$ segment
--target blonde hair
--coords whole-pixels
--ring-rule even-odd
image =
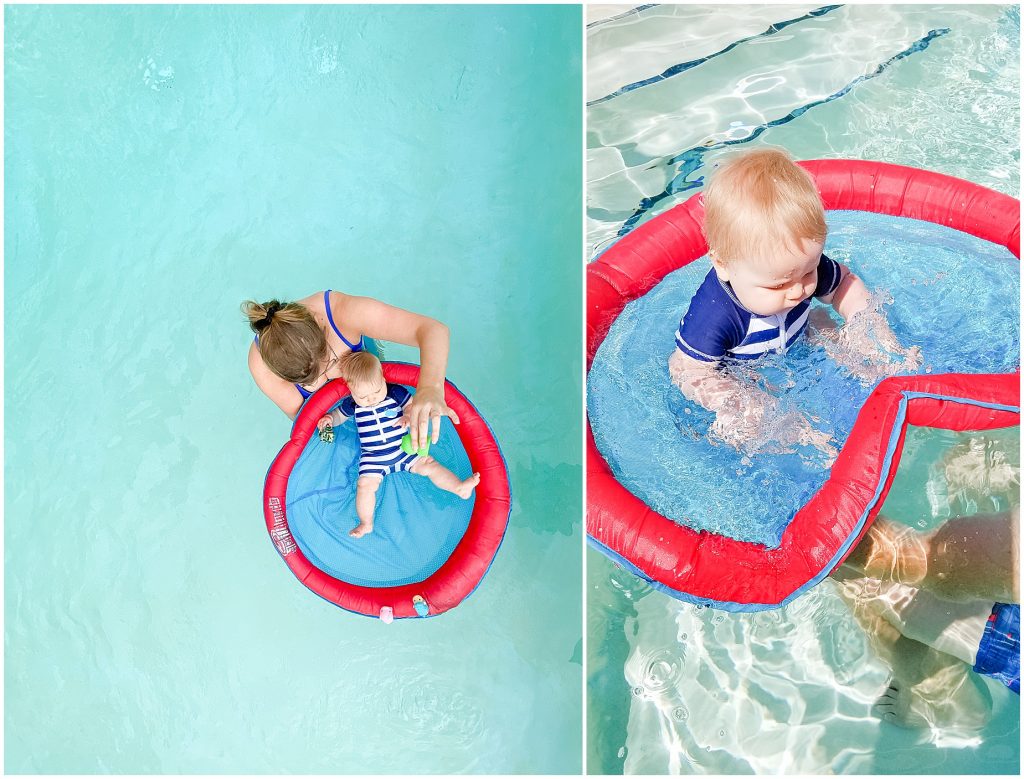
[[[242,303],[241,308],[248,318],[251,328],[258,336],[258,347],[264,362],[271,371],[287,381],[299,384],[311,383],[317,378],[328,351],[328,344],[321,328],[309,310],[300,303],[282,303],[275,299],[264,303],[249,300]]]
[[[703,196],[705,210],[704,233],[710,250],[718,261],[726,263],[732,260],[760,257],[769,247],[782,245],[799,251],[803,240],[824,241],[827,234],[823,205],[813,178],[782,149],[762,148],[729,158],[712,174]]]
[[[339,364],[339,370],[346,383],[350,385],[354,383],[366,384],[382,376],[383,371],[379,359],[369,351],[355,351],[343,356]]]

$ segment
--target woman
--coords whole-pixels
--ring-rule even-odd
[[[831,574],[839,584],[839,594],[849,603],[879,653],[888,657],[893,673],[886,691],[876,703],[876,712],[889,721],[915,726],[934,726],[948,716],[950,721],[965,725],[983,713],[972,686],[964,686],[964,669],[948,658],[955,658],[976,671],[1000,682],[1019,695],[1020,686],[1019,583],[1019,509],[1015,507],[997,514],[953,517],[933,531],[921,532],[880,515],[840,568]],[[955,704],[943,714],[944,704]]]
[[[242,306],[257,337],[249,348],[248,365],[257,386],[293,420],[307,397],[332,379],[340,377],[339,361],[345,354],[365,348],[365,337],[419,347],[421,367],[417,390],[405,413],[413,447],[418,448],[429,438],[436,444],[440,431],[440,417],[447,416],[457,425],[460,419],[444,402],[444,381],[449,345],[449,330],[443,323],[372,299],[326,290],[292,303],[246,301]]]

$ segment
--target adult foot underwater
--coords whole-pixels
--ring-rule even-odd
[[[248,365],[256,385],[291,419],[295,418],[305,399],[331,379],[340,378],[339,363],[344,354],[365,349],[365,338],[394,342],[418,348],[420,353],[420,374],[416,393],[405,410],[404,421],[408,423],[413,448],[419,449],[428,439],[436,444],[440,433],[440,417],[447,416],[457,425],[459,416],[444,402],[444,381],[449,348],[449,332],[447,326],[436,320],[368,298],[326,290],[290,303],[245,301],[241,306],[257,336],[249,347]]]

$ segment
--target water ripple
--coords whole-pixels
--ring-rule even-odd
[[[822,16],[843,6],[835,5],[821,7],[796,18],[772,24],[764,32],[740,39],[720,50],[704,57],[694,60],[673,65],[656,76],[630,83],[607,95],[590,101],[586,104],[588,108],[608,101],[618,96],[673,77],[723,55],[743,44],[773,35],[790,26],[806,20]],[[613,19],[621,18],[629,14],[624,14]],[[599,23],[588,24],[589,28]]]
[[[848,718],[847,741],[852,744],[871,740],[879,724],[868,714],[873,691],[885,681],[885,669],[869,656],[862,659],[856,685],[836,684],[834,662],[821,653],[822,644],[815,634],[823,622],[841,617],[846,607],[824,588],[806,597],[816,603],[793,614],[788,611],[725,615],[659,598],[644,602],[642,627],[625,668],[626,681],[634,688],[634,707],[652,707],[659,714],[660,751],[638,728],[627,741],[626,771],[658,772],[655,767],[688,763],[698,772],[729,773],[741,772],[774,773],[784,764],[788,773],[832,773],[842,756],[830,756],[824,746],[828,735],[821,723],[834,718]],[[771,642],[752,640],[754,625],[769,625],[774,634]],[[670,630],[685,641],[685,645],[672,643]]]
[[[839,90],[824,98],[798,106],[782,117],[759,124],[738,128],[740,137],[729,137],[720,141],[709,140],[704,145],[686,150],[663,162],[666,167],[676,166],[678,171],[662,192],[650,197],[645,197],[616,233],[616,237],[620,238],[629,233],[645,215],[662,200],[702,186],[704,182],[703,176],[691,180],[690,175],[703,167],[708,153],[739,144],[746,144],[755,140],[769,129],[787,124],[798,118],[813,108],[842,98],[860,84],[882,74],[898,61],[925,50],[933,40],[951,32],[947,27],[933,30],[907,48],[878,65],[872,72],[858,77]]]
[[[657,7],[660,4],[643,4],[617,15],[601,19],[596,20],[587,24],[585,28],[589,29],[596,28],[606,24],[621,20],[628,17],[637,15],[648,9]]]

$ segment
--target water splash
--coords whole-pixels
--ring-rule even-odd
[[[167,65],[159,65],[151,55],[139,61],[137,69],[142,71],[142,83],[154,91],[173,87],[173,83],[175,72],[173,66]]]

